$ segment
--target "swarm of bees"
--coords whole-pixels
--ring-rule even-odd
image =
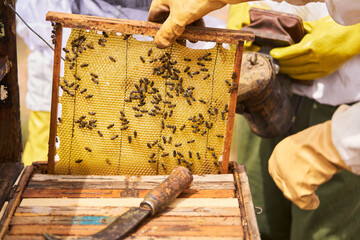
[[[133,126],[144,121],[158,121],[161,128],[160,133],[157,138],[152,141],[144,142],[142,147],[151,153],[143,161],[153,167],[160,168],[165,172],[172,170],[173,166],[180,165],[187,167],[192,172],[198,162],[209,161],[215,169],[220,170],[220,166],[218,161],[223,149],[215,149],[208,139],[213,137],[223,143],[225,136],[225,127],[218,129],[217,125],[222,121],[221,126],[226,126],[227,115],[229,111],[229,103],[230,94],[223,96],[225,100],[218,100],[206,97],[207,93],[201,94],[201,92],[192,81],[208,81],[210,85],[214,81],[222,81],[227,93],[238,90],[234,81],[237,77],[235,72],[228,73],[228,79],[215,79],[213,70],[216,61],[220,61],[213,52],[208,52],[197,57],[186,57],[172,56],[171,52],[150,47],[137,58],[137,66],[151,69],[149,75],[141,77],[137,80],[131,79],[132,83],[127,87],[123,105],[131,106],[130,110],[125,111],[123,107],[119,107],[117,121],[104,122],[99,120],[100,113],[95,110],[88,110],[79,117],[73,119],[74,126],[85,131],[95,131],[98,138],[113,141],[121,141],[125,137],[127,144],[136,144],[145,136]],[[80,57],[85,52],[100,48],[106,48],[112,34],[104,32],[99,37],[96,44],[93,38],[87,39],[85,31],[84,34],[72,39],[68,48],[64,47],[66,67],[73,71],[79,68],[88,71],[87,75],[75,73],[69,78],[61,79],[60,86],[63,92],[72,99],[82,98],[86,101],[94,101],[97,93],[92,91],[86,84],[90,83],[100,87],[107,80],[102,78],[102,73],[93,70],[91,64]],[[173,118],[187,113],[179,106],[179,102],[188,106],[201,109],[197,114],[188,116],[186,121],[179,124],[174,124]],[[84,144],[83,154],[87,156],[95,153],[97,148]],[[109,64],[124,61],[115,55],[105,56]],[[206,150],[201,152],[197,147],[200,138],[206,141]],[[84,164],[87,158],[73,159],[76,164]],[[136,41],[128,35],[122,35],[122,41]],[[103,160],[108,167],[112,166],[112,161],[107,158]],[[159,79],[163,79],[163,86],[159,87]],[[185,131],[187,137],[181,137]],[[63,124],[59,120],[57,124]]]

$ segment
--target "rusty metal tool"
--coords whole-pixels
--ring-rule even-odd
[[[146,218],[150,215],[153,216],[165,210],[168,204],[174,200],[182,191],[189,188],[193,179],[191,172],[186,167],[177,167],[161,184],[147,194],[142,202],[141,202],[139,207],[132,207],[107,227],[94,235],[82,237],[60,237],[47,234],[42,235],[48,240],[60,240],[58,239],[67,240],[73,239],[82,240],[92,240],[107,239],[105,240],[121,239],[142,222]]]

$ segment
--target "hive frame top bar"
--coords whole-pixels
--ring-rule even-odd
[[[151,22],[131,20],[126,20],[122,19],[101,17],[85,15],[73,14],[54,12],[48,12],[45,19],[48,21],[59,23],[64,27],[69,28],[76,28],[103,31],[116,32],[126,34],[133,34],[140,35],[155,36],[157,32],[160,28],[161,24]],[[245,31],[224,29],[188,26],[179,39],[185,39],[193,41],[204,41],[221,43],[238,44],[239,41],[254,41],[254,36],[253,32]]]

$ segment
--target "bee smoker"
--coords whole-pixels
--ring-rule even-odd
[[[244,116],[253,132],[261,137],[272,138],[286,134],[293,124],[294,114],[294,110],[290,102],[289,97],[280,83],[278,78],[292,80],[287,76],[278,74],[278,66],[271,57],[269,53],[272,48],[286,46],[299,42],[304,35],[304,31],[301,18],[295,15],[254,8],[250,8],[250,14],[251,24],[241,30],[253,31],[255,35],[255,44],[261,47],[260,52],[245,52],[243,56],[241,77],[238,90],[237,107],[236,112]]]

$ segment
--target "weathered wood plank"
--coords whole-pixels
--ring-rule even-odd
[[[1,81],[6,75],[10,70],[10,67],[11,63],[9,61],[7,56],[3,57],[0,57],[0,83]]]
[[[62,37],[63,29],[61,24],[56,24],[54,28],[55,30],[55,39],[54,53],[53,70],[52,89],[51,110],[50,131],[48,145],[48,173],[53,174],[55,167],[55,160],[56,148],[55,144],[57,131],[58,104],[59,98],[59,87],[60,75],[61,59]]]
[[[0,11],[1,21],[4,26],[4,37],[0,38],[0,56],[2,57],[7,56],[11,67],[9,71],[1,81],[1,86],[7,90],[7,97],[1,95],[0,102],[0,162],[20,162],[21,158],[22,148],[21,125],[20,118],[20,106],[19,91],[17,75],[17,61],[16,38],[16,23],[15,14],[10,7],[4,5],[4,1],[0,1]],[[8,4],[15,8],[15,1],[7,1]]]
[[[221,171],[224,175],[228,172],[230,153],[231,144],[233,133],[233,129],[235,117],[235,113],[237,101],[237,94],[238,92],[237,87],[235,90],[231,91],[230,100],[227,119],[224,146],[223,160],[222,162]],[[236,45],[236,50],[234,68],[235,78],[233,78],[232,83],[233,85],[238,86],[239,86],[240,76],[242,63],[243,47],[243,42],[239,42],[237,46]]]
[[[189,237],[177,236],[167,236],[165,237],[156,237],[156,240],[224,240],[224,237],[198,237],[193,236]],[[35,236],[37,235],[6,235],[4,239],[5,240],[44,240],[44,239],[41,235]],[[139,240],[154,240],[154,237],[141,236],[137,236],[136,239]],[[237,237],[226,237],[227,240],[239,240],[239,238]],[[129,236],[131,237],[125,238],[126,239],[133,239],[133,237]]]
[[[37,189],[39,188],[54,189],[153,189],[159,185],[159,182],[154,182],[130,183],[122,181],[115,181],[111,182],[109,181],[87,182],[86,180],[82,182],[70,182],[72,181],[64,182],[58,182],[54,181],[42,182],[31,181],[27,187]],[[235,190],[234,182],[226,182],[222,183],[220,182],[216,183],[204,182],[206,183],[200,182],[196,182],[191,185],[190,189],[197,189],[201,190],[208,189],[220,189]]]
[[[163,237],[168,236],[194,236],[229,237],[243,237],[243,231],[241,226],[223,226],[219,225],[205,226],[194,225],[162,226],[154,226],[146,224],[140,227],[135,234],[131,235],[135,237],[140,236],[150,236],[154,237],[161,236]],[[102,230],[107,226],[105,225],[41,225],[41,228],[34,227],[34,225],[13,225],[9,232],[10,235],[36,235],[44,233],[54,234],[61,235],[72,235],[79,236],[90,235]]]
[[[12,189],[13,185],[18,177],[24,165],[20,162],[10,162],[8,163],[0,163],[0,209],[1,209],[4,203],[4,202],[9,200],[9,196]]]
[[[144,198],[146,194],[151,190],[149,189],[145,190],[145,189],[89,189],[42,189],[44,188],[37,189],[27,188],[23,194],[22,198],[108,198],[131,197],[135,197]],[[179,198],[234,198],[235,194],[234,190],[207,190],[189,189],[183,191],[179,196]]]
[[[167,236],[165,237],[156,237],[156,240],[224,240],[224,237],[197,237],[193,236],[189,237],[175,236]],[[44,240],[44,238],[40,235],[6,235],[4,239],[5,240]],[[139,240],[154,240],[154,237],[141,236],[137,236],[136,239]],[[226,237],[227,240],[239,240],[239,238],[237,237]],[[133,237],[129,236],[131,237],[125,238],[126,239],[133,239]]]
[[[41,188],[52,189],[113,189],[111,190],[120,189],[153,189],[166,179],[167,175],[153,176],[98,176],[92,175],[88,176],[74,175],[58,175],[38,174],[34,174],[28,188],[32,188],[37,189]],[[194,175],[194,179],[190,189],[209,190],[214,189],[235,190],[234,180],[232,174],[227,174],[225,175]]]
[[[96,206],[103,207],[107,206],[130,207],[138,207],[141,202],[144,198],[106,198],[102,199],[94,198],[65,198],[61,199],[55,198],[24,198],[19,206],[84,206]],[[239,207],[237,198],[231,198],[227,199],[219,198],[176,198],[167,208],[186,207],[216,207],[220,206],[225,207]]]
[[[89,215],[96,216],[118,216],[129,210],[129,207],[107,207],[109,206],[98,208],[100,207],[81,207],[69,206],[65,207],[55,206],[41,206],[29,207],[19,206],[14,216],[55,216],[53,215],[62,216],[85,216]],[[177,207],[173,209],[169,209],[164,211],[159,215],[170,216],[201,216],[205,217],[209,216],[230,217],[240,217],[240,211],[238,207],[222,207],[196,207],[192,208],[186,207]]]
[[[10,221],[16,210],[21,200],[21,196],[26,186],[26,184],[29,180],[32,173],[34,167],[33,166],[29,166],[24,169],[24,170],[20,178],[16,191],[14,195],[9,202],[7,208],[6,208],[2,218],[0,220],[0,239],[2,239],[6,232],[7,232]]]
[[[98,217],[90,216],[27,216],[14,216],[10,224],[13,226],[16,225],[39,225],[40,228],[42,224],[43,225],[108,225],[112,223],[116,218],[115,216],[96,216]],[[204,217],[172,216],[168,216],[158,216],[150,220],[147,225],[157,226],[166,225],[172,226],[177,225],[199,225],[204,226],[217,225],[240,226],[241,224],[239,217]]]
[[[250,190],[250,187],[246,173],[245,166],[237,164],[234,169],[234,175],[236,171],[238,174],[239,187],[241,192],[241,197],[242,201],[243,201],[245,214],[242,214],[246,220],[246,226],[251,240],[260,240],[260,234],[256,218],[254,207]]]
[[[39,182],[43,181],[68,182],[78,181],[97,182],[101,181],[113,182],[117,181],[118,182],[137,182],[141,183],[146,182],[151,182],[160,183],[164,181],[169,175],[142,176],[121,176],[109,175],[105,176],[101,175],[61,175],[39,174],[34,174],[31,179],[31,181],[39,181]],[[225,174],[219,175],[193,175],[193,183],[204,182],[214,183],[219,182],[229,182],[233,183],[234,179],[233,174]]]
[[[77,28],[101,31],[108,31],[129,34],[136,34],[141,35],[154,36],[160,28],[161,24],[151,22],[130,20],[111,18],[99,17],[83,15],[52,12],[47,12],[46,20],[59,23],[68,28]],[[236,44],[240,41],[252,41],[254,38],[254,34],[250,32],[226,29],[208,28],[192,27],[188,26],[180,38],[195,41],[205,41]]]

